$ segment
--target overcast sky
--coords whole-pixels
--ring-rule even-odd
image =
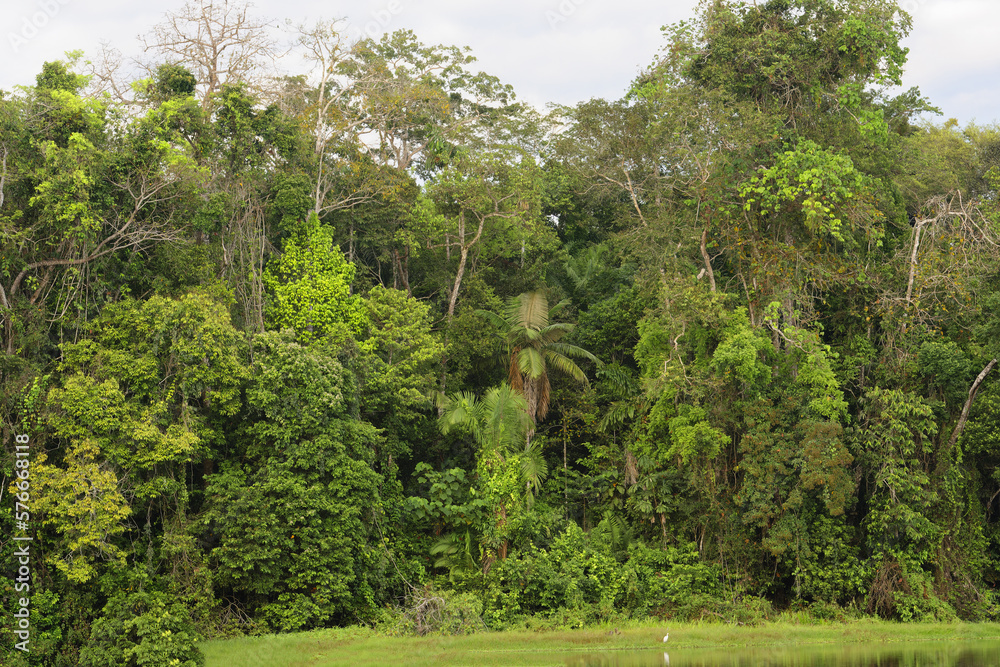
[[[348,32],[376,34],[401,28],[413,29],[423,42],[471,46],[481,69],[513,85],[519,97],[540,107],[549,102],[571,104],[594,97],[619,98],[638,71],[651,62],[662,43],[661,26],[692,16],[695,0],[512,0],[502,3],[459,0],[255,0],[253,10],[278,24],[309,22],[322,18],[347,18]],[[974,120],[984,125],[1000,119],[1000,49],[996,37],[1000,24],[1000,3],[995,0],[900,0],[913,17],[915,26],[905,44],[911,49],[904,87],[915,86],[945,113],[941,120],[955,116],[962,124]],[[184,0],[0,0],[0,55],[0,88],[9,89],[16,84],[32,84],[43,62],[60,58],[66,49],[80,49],[92,54],[102,39],[129,55],[139,52],[137,37],[160,21],[164,11],[181,8]],[[285,68],[297,73],[303,68],[292,61]]]

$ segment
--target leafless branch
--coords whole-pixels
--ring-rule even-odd
[[[986,217],[975,201],[966,202],[959,191],[930,198],[921,208],[922,216],[916,218],[913,224],[913,242],[907,249],[907,288],[902,298],[886,295],[886,306],[901,302],[905,308],[912,309],[917,302],[924,303],[968,293],[976,275],[980,274],[983,263],[1000,254],[1000,240],[985,223]],[[915,313],[920,319],[928,315],[925,311]]]
[[[203,108],[209,108],[212,95],[220,90],[224,84],[235,82],[257,84],[264,78],[264,62],[273,60],[277,54],[277,41],[270,35],[271,22],[249,15],[249,3],[208,0],[189,0],[179,11],[166,13],[165,19],[148,34],[140,38],[146,52],[151,51],[192,67],[198,84],[204,88]]]
[[[966,424],[972,406],[976,396],[982,384],[988,375],[998,363],[998,359],[994,357],[986,366],[977,377],[970,388],[968,396],[955,429],[948,443],[946,452],[952,451]]]
[[[165,179],[139,172],[126,181],[113,184],[130,195],[131,203],[127,208],[111,210],[105,223],[110,232],[94,247],[74,256],[78,249],[67,244],[63,249],[64,256],[31,262],[22,268],[13,281],[8,295],[11,299],[17,294],[24,278],[37,270],[83,265],[120,250],[141,248],[151,243],[177,240],[180,232],[171,226],[171,215],[161,219],[143,217],[143,212],[147,207],[169,200],[171,196],[160,196],[169,183]],[[30,302],[36,302],[38,291]]]
[[[127,108],[138,103],[133,90],[126,79],[126,69],[123,55],[120,50],[113,47],[106,41],[102,41],[95,57],[87,63],[87,72],[90,77],[90,82],[87,88],[87,96],[95,98],[108,94],[114,101]]]

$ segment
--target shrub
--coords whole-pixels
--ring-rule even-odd
[[[732,600],[702,593],[694,595],[680,603],[660,611],[667,617],[685,621],[713,621],[744,625],[759,625],[769,620],[774,613],[771,603],[764,598],[753,596],[742,596]]]
[[[429,586],[413,592],[407,599],[406,606],[389,615],[382,628],[390,634],[400,636],[451,635],[463,635],[485,630],[486,626],[482,618],[483,602],[472,593],[457,593],[449,591],[438,591]]]
[[[112,597],[105,606],[100,617],[92,624],[90,642],[80,653],[80,664],[85,667],[202,667],[205,659],[196,645],[200,637],[185,607],[163,592],[141,589],[135,592],[123,591]]]
[[[646,613],[654,609],[668,609],[689,603],[694,598],[714,599],[720,592],[721,577],[717,566],[701,562],[696,546],[692,543],[656,548],[640,543],[632,543],[629,550],[629,559],[626,566],[627,573],[626,604],[632,610]]]
[[[611,614],[620,603],[628,575],[620,564],[606,552],[593,549],[587,537],[575,523],[570,523],[546,550],[531,545],[493,566],[487,577],[485,601],[485,617],[488,624],[493,628],[503,627],[515,621],[523,614],[538,614],[549,616],[563,609],[578,610],[589,607],[597,611],[597,616]]]

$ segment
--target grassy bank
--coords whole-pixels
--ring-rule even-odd
[[[781,648],[786,647],[930,642],[934,641],[971,642],[1000,639],[1000,624],[900,624],[866,620],[848,623],[806,624],[779,622],[754,627],[701,623],[646,623],[627,626],[544,632],[514,631],[454,637],[401,638],[384,636],[366,628],[346,628],[295,634],[205,642],[201,646],[206,656],[206,667],[266,666],[271,667],[331,667],[337,665],[541,665],[564,664],[567,653],[589,654],[601,651],[662,650],[667,647],[676,657],[679,650],[714,649],[741,647]],[[667,645],[662,644],[662,637],[669,629],[670,639]]]

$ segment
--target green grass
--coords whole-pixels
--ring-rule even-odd
[[[1000,639],[1000,624],[900,624],[865,620],[845,623],[811,624],[779,622],[753,627],[703,623],[645,623],[609,628],[541,632],[513,631],[454,637],[401,638],[382,635],[365,628],[349,628],[204,642],[200,645],[206,657],[206,667],[318,667],[403,664],[410,665],[550,665],[565,664],[567,654],[585,654],[606,651],[663,651],[666,646],[676,656],[679,649],[716,649],[737,647],[786,648],[790,647],[927,642],[971,642]],[[665,646],[661,638],[668,629],[671,641]]]

